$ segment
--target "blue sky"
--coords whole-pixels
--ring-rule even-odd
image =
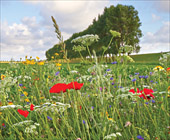
[[[91,24],[93,19],[103,12],[104,7],[110,7],[110,5],[122,4],[125,5],[133,5],[138,12],[138,15],[142,23],[141,29],[143,34],[140,43],[141,49],[140,53],[152,53],[164,51],[170,51],[170,43],[169,36],[170,20],[169,22],[170,17],[169,12],[170,14],[170,1],[166,0],[165,1],[161,0],[149,1],[143,0],[117,0],[111,1],[107,0],[103,1],[53,1],[50,2],[46,1],[29,1],[23,0],[21,1],[1,1],[1,20],[0,18],[1,26],[1,43],[0,41],[1,49],[1,60],[10,60],[12,57],[14,60],[18,60],[26,55],[35,57],[38,56],[43,59],[45,59],[45,51],[52,47],[54,44],[58,43],[51,20],[51,16],[55,17],[65,39],[69,38],[73,33],[81,31],[85,29]]]

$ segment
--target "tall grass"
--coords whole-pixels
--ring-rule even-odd
[[[0,139],[10,140],[11,139],[48,139],[52,140],[61,139],[66,139],[75,140],[79,138],[83,140],[90,139],[94,140],[107,139],[119,139],[123,140],[136,139],[140,135],[145,139],[151,140],[156,139],[169,139],[169,109],[168,86],[170,86],[166,73],[162,72],[153,72],[153,65],[134,65],[116,64],[104,65],[96,62],[95,66],[91,65],[78,66],[78,64],[70,65],[70,70],[76,70],[77,72],[69,71],[66,65],[62,65],[61,71],[52,63],[47,63],[41,66],[36,64],[34,65],[12,64],[1,64],[0,73],[6,76],[0,83],[1,87],[0,102],[1,107],[0,108]],[[77,81],[84,84],[81,90],[69,90],[65,93],[49,93],[50,87],[57,83],[69,83],[73,81]],[[141,90],[147,87],[156,91],[152,94],[156,97],[150,100],[149,101],[139,97],[135,94],[130,93],[129,90],[138,88]],[[17,109],[29,110],[29,114],[27,118],[24,117],[17,112]],[[30,103],[35,105],[34,111],[30,111]],[[143,75],[149,78],[138,78]],[[23,95],[25,90],[28,94],[27,96]],[[15,107],[9,106],[11,101]],[[57,70],[61,72],[57,76],[56,74]],[[29,98],[29,103],[24,100]],[[22,122],[30,119],[30,122]],[[136,78],[135,82],[131,81]],[[135,73],[139,73],[139,75],[135,75]],[[129,122],[128,126],[125,124]]]

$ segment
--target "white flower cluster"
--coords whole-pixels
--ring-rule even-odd
[[[30,120],[26,120],[15,124],[13,124],[13,127],[21,127],[25,128],[25,131],[24,132],[26,133],[38,135],[38,132],[36,130],[37,126],[41,125],[40,124],[35,122],[34,124],[34,121]]]
[[[5,106],[1,106],[0,108],[0,111],[13,108],[22,108],[22,106],[18,105],[9,105]]]
[[[90,45],[94,42],[99,40],[99,36],[98,35],[88,34],[87,35],[81,36],[76,38],[71,41],[71,43],[81,43],[83,45]]]
[[[170,64],[170,52],[167,53],[162,55],[159,59],[160,64],[165,65],[166,66]]]
[[[49,111],[57,113],[61,112],[59,113],[61,113],[65,111],[66,109],[71,107],[71,105],[69,104],[65,104],[58,102],[57,101],[55,106],[55,104],[48,103],[44,103],[44,104],[40,106],[36,106],[34,107],[34,111],[36,111],[40,112],[40,113]]]
[[[32,123],[34,122],[31,120],[26,120],[15,124],[12,125],[15,126],[20,126],[27,125],[27,126],[31,124]]]
[[[118,133],[113,133],[104,137],[104,139],[115,139],[112,137],[122,136],[120,132],[116,132]]]

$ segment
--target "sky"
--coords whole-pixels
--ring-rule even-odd
[[[116,6],[118,4],[128,5],[132,5],[138,11],[138,15],[142,24],[141,28],[143,35],[139,44],[141,47],[139,54],[148,53],[153,53],[170,51],[170,0],[100,0],[73,0],[49,0],[51,1],[43,0],[0,0],[0,35],[0,60],[3,61],[7,60],[8,61],[12,59],[15,60],[20,60],[20,58],[24,59],[26,55],[34,58],[37,56],[41,58],[42,60],[46,59],[45,54],[46,51],[51,48],[59,42],[54,31],[53,23],[51,19],[51,15],[55,18],[63,36],[64,40],[69,38],[74,33],[82,31],[88,27],[92,23],[93,19],[98,17],[98,15],[103,13],[105,7],[109,7],[112,5]]]

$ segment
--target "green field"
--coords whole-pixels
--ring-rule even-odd
[[[1,89],[0,96],[0,139],[5,140],[15,140],[22,139],[29,140],[33,139],[40,140],[40,139],[47,140],[59,140],[63,139],[76,140],[80,138],[83,140],[100,140],[104,139],[121,140],[128,140],[132,139],[136,140],[140,138],[151,140],[157,139],[164,140],[162,139],[168,140],[170,138],[169,131],[169,99],[170,95],[168,93],[169,79],[167,73],[164,71],[154,71],[155,64],[140,65],[135,63],[131,64],[91,64],[93,65],[70,64],[68,70],[68,65],[62,64],[59,70],[59,66],[52,62],[48,62],[43,65],[39,65],[36,63],[33,65],[15,64],[17,63],[1,64],[0,68],[1,78],[0,85]],[[76,81],[79,83],[72,85]],[[57,83],[63,83],[61,85]]]

